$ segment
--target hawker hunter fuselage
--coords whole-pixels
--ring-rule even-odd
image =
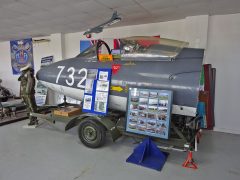
[[[107,68],[113,68],[116,64],[119,68],[117,73],[113,74],[111,80],[111,86],[116,88],[114,88],[110,91],[109,108],[122,111],[126,111],[127,104],[128,90],[131,87],[137,87],[153,89],[173,90],[173,113],[192,116],[195,116],[198,99],[200,77],[201,73],[204,50],[200,49],[182,48],[174,58],[172,56],[168,61],[164,55],[163,61],[160,56],[153,56],[149,57],[147,54],[152,52],[151,50],[151,45],[148,48],[143,50],[141,54],[142,57],[137,57],[135,52],[135,57],[128,54],[130,60],[126,59],[116,60],[105,62],[99,62],[95,55],[92,56],[81,54],[75,58],[59,61],[41,69],[37,74],[37,78],[42,84],[55,91],[78,100],[82,100],[84,95],[85,84],[88,69]],[[144,59],[144,53],[146,53],[146,61],[138,59]],[[157,45],[152,46],[155,51]],[[122,48],[128,50],[126,47],[122,46]]]

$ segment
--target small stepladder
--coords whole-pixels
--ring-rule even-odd
[[[187,157],[185,161],[182,165],[183,167],[188,168],[194,169],[198,169],[197,164],[194,162],[193,157],[193,153],[190,149],[190,151],[188,151],[188,153]]]

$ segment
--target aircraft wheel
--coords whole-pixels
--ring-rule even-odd
[[[78,131],[79,138],[84,145],[91,148],[96,148],[100,147],[104,144],[106,135],[106,131],[104,126],[95,121],[88,118],[81,122],[79,126]]]

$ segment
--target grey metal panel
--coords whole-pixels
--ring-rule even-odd
[[[131,66],[125,61],[118,60],[113,62],[116,64],[121,64],[121,68],[117,74],[112,76],[112,85],[119,85],[124,87],[129,86],[127,87],[134,86],[145,88],[153,88],[160,89],[173,90],[173,103],[177,105],[187,106],[192,107],[196,107],[198,100],[198,94],[200,77],[202,66],[203,56],[204,50],[196,49],[184,48],[174,61],[145,61],[135,61]],[[66,79],[69,79],[69,75],[70,73],[66,70],[70,67],[74,67],[76,69],[75,78],[75,84],[71,87],[77,88],[77,84],[80,79],[81,81],[81,74],[79,75],[76,73],[82,68],[90,69],[101,68],[111,68],[113,63],[111,62],[102,63],[100,62],[92,62],[87,59],[82,58],[84,57],[78,57],[80,58],[75,58],[58,62],[51,65],[40,70],[37,75],[38,79],[52,83],[56,83],[56,77],[59,72],[58,66],[67,66],[62,73],[58,83],[63,86],[67,86]],[[117,95],[125,97],[128,95],[124,92],[111,92],[111,94]]]

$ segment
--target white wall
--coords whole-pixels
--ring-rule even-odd
[[[207,40],[208,20],[209,16],[207,15],[188,17],[184,19],[180,20],[164,22],[147,24],[138,25],[121,27],[111,28],[106,29],[101,33],[97,34],[93,34],[92,39],[111,38],[120,38],[134,36],[150,36],[159,35],[164,38],[168,38],[177,40],[188,41],[191,47],[206,48]],[[83,32],[79,32],[77,33],[73,33],[65,34],[65,52],[66,58],[70,58],[75,56],[79,54],[80,44],[80,40],[87,39],[83,34]]]
[[[240,43],[240,14],[235,14],[233,15],[225,15],[211,16],[209,22],[208,46],[206,53],[206,62],[212,64],[217,70],[215,98],[215,117],[216,121],[215,130],[219,131],[236,133],[240,134],[240,120],[239,116],[240,108],[239,104],[240,102]]]
[[[1,43],[0,44],[0,77],[3,81],[2,84],[3,85],[10,88],[9,89],[15,93],[18,93],[20,89],[19,84],[16,79],[17,77],[18,76],[13,76],[12,74],[10,54],[10,43],[8,42],[3,42]]]
[[[40,69],[41,63],[41,58],[44,57],[53,55],[54,57],[54,61],[58,61],[64,59],[64,50],[63,35],[59,33],[57,34],[53,34],[49,36],[45,37],[41,37],[40,39],[44,39],[45,38],[50,40],[50,42],[45,42],[33,43],[34,64],[35,73]],[[2,85],[3,85],[9,88],[17,95],[19,95],[20,85],[20,84],[17,80],[19,76],[20,75],[14,75],[13,76],[11,67],[10,50],[10,42],[1,42],[0,45],[0,77],[3,81]],[[52,104],[54,99],[55,98],[53,98],[49,100],[51,101]]]
[[[12,90],[14,94],[19,95],[20,85],[18,81],[17,80],[19,76],[20,75],[14,75],[13,76],[11,67],[10,50],[10,42],[1,42],[0,45],[0,77],[3,81],[2,85],[3,85],[7,87]],[[35,72],[39,70],[40,68],[40,62],[42,57],[51,55],[51,50],[48,42],[44,42],[46,43],[38,43],[33,45],[34,60]]]

